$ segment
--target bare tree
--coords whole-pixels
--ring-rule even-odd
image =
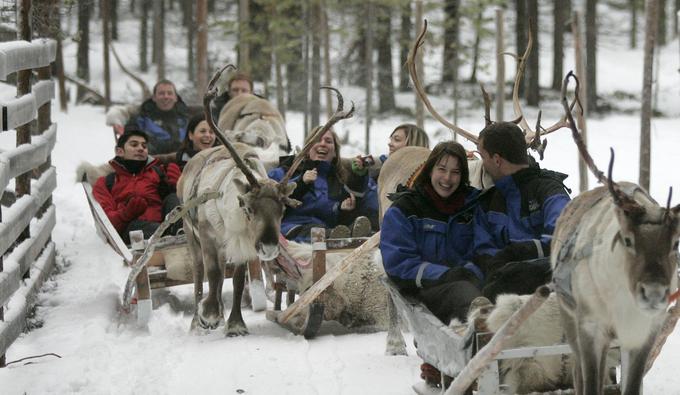
[[[415,95],[416,105],[415,117],[416,119],[416,125],[422,129],[424,129],[424,106],[422,102],[417,95]],[[415,17],[416,25],[415,27],[417,32],[422,31],[423,21],[423,4],[422,0],[417,0],[415,7]],[[424,82],[424,78],[423,55],[424,49],[418,52],[416,60],[416,69],[419,74],[419,80]]]
[[[108,11],[110,20],[110,39],[114,41],[118,40],[118,0],[110,0],[106,6],[108,7]],[[101,7],[105,7],[104,3],[107,1],[103,1]]]
[[[103,51],[103,68],[104,66],[103,74],[105,90],[105,106],[108,111],[111,100],[110,73],[110,64],[109,51],[111,38],[110,27],[111,22],[109,18],[111,14],[109,8],[110,3],[104,0],[101,4],[102,21]]]
[[[322,24],[323,46],[324,54],[323,58],[324,64],[324,82],[326,86],[332,86],[330,51],[330,35],[327,8],[324,3],[322,11]],[[332,91],[329,89],[325,90],[326,96],[326,108],[327,118],[330,119],[334,111],[332,100]]]
[[[629,40],[629,45],[631,49],[637,48],[637,18],[638,4],[639,0],[628,0],[628,3],[630,11],[630,24],[631,26]]]
[[[561,90],[563,75],[564,47],[564,38],[565,26],[567,17],[570,13],[569,7],[565,7],[564,1],[554,1],[553,6],[553,77],[551,86],[553,90]]]
[[[314,127],[320,124],[320,103],[321,59],[321,51],[322,31],[321,27],[322,17],[322,9],[320,0],[312,0],[310,10],[312,26],[311,27],[312,54],[311,61],[311,96],[310,107],[311,125]]]
[[[520,54],[527,45],[527,27],[526,23],[527,19],[527,13],[526,0],[514,0],[516,13],[515,23],[516,23],[515,29],[516,39],[516,52]],[[522,79],[518,89],[518,93],[520,97],[524,97],[525,93],[524,87],[526,84],[526,79]]]
[[[444,11],[445,15],[444,24],[444,34],[443,39],[444,43],[442,69],[442,82],[453,82],[454,76],[458,72],[454,68],[457,63],[458,53],[459,31],[459,12],[460,4],[459,0],[446,0],[444,3]]]
[[[650,172],[651,140],[650,135],[652,111],[651,107],[652,97],[652,82],[653,74],[654,52],[656,44],[656,39],[658,16],[658,4],[657,0],[646,0],[645,11],[646,15],[645,28],[644,59],[641,117],[640,154],[639,179],[639,185],[649,191],[650,181]]]
[[[153,39],[153,60],[157,67],[157,80],[161,80],[165,78],[165,46],[164,23],[165,16],[164,11],[164,0],[155,0],[153,3],[154,20]]]
[[[528,105],[538,106],[540,101],[539,72],[539,38],[538,29],[539,23],[538,0],[528,0],[527,9],[529,16],[529,28],[533,36],[533,48],[527,63],[527,72],[526,99]]]
[[[140,37],[139,44],[140,70],[144,72],[148,71],[148,24],[149,14],[151,6],[151,0],[140,0],[141,11],[140,18]]]
[[[597,53],[597,0],[586,0],[586,9],[585,13],[586,33],[586,83],[587,81],[586,93],[588,101],[588,111],[592,113],[596,111],[597,107],[597,80],[596,76],[597,68],[597,61],[596,57]]]
[[[199,67],[200,60],[194,57],[194,31],[196,30],[207,29],[207,24],[205,20],[202,23],[198,21],[198,17],[197,17],[194,25],[194,4],[200,3],[192,0],[182,0],[183,18],[183,25],[186,29],[187,33],[187,68],[188,80],[196,82],[197,81],[196,68]],[[207,58],[207,49],[206,51],[206,60]],[[206,61],[206,70],[207,68],[207,59]],[[207,78],[205,82],[207,83]]]
[[[392,68],[391,21],[391,7],[388,5],[375,5],[373,9],[377,12],[376,19],[376,31],[375,38],[378,55],[378,82],[379,112],[383,113],[391,111],[396,108],[395,102],[393,72]]]
[[[373,25],[375,11],[373,3],[369,0],[366,4],[366,18],[365,23],[366,41],[365,54],[366,88],[366,114],[365,137],[365,153],[371,152],[369,143],[370,139],[370,129],[372,121],[372,108],[373,86]]]
[[[91,0],[78,0],[78,34],[77,63],[76,76],[83,81],[88,82],[90,77],[89,64],[89,22],[91,18],[92,10],[92,4]],[[78,86],[76,96],[77,100],[81,100],[86,92],[81,86]]]
[[[666,38],[667,26],[666,0],[658,0],[658,18],[657,16],[658,21],[657,44],[659,46],[665,46],[667,42]]]
[[[411,39],[411,32],[413,25],[411,21],[411,2],[409,1],[404,3],[401,9],[401,25],[399,39],[400,55],[399,59],[401,67],[399,69],[399,91],[408,91],[409,79],[408,71],[405,66],[409,51],[409,47]]]
[[[245,72],[250,72],[251,68],[250,61],[250,50],[248,37],[249,27],[249,21],[250,17],[249,12],[249,0],[239,0],[239,32],[238,55],[238,68]]]
[[[196,52],[196,67],[197,73],[196,78],[199,97],[202,97],[208,84],[208,55],[207,51],[208,47],[207,6],[207,0],[196,0],[196,23],[197,29]],[[191,26],[188,30],[192,30]]]

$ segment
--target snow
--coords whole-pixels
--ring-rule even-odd
[[[105,126],[104,108],[71,104],[68,113],[61,113],[53,100],[52,119],[58,124],[57,141],[51,160],[56,169],[58,186],[52,197],[58,214],[53,237],[57,253],[57,269],[38,296],[36,314],[30,321],[34,329],[22,335],[8,350],[7,361],[45,353],[57,353],[61,358],[45,356],[31,364],[17,363],[0,370],[0,386],[3,394],[107,394],[111,393],[166,394],[204,393],[289,394],[411,394],[410,386],[419,381],[419,360],[407,333],[408,356],[384,356],[386,333],[352,333],[332,323],[325,323],[316,339],[306,340],[266,320],[263,314],[245,310],[243,315],[251,333],[248,337],[226,338],[220,330],[205,334],[188,333],[193,310],[192,286],[182,286],[153,292],[156,305],[147,330],[137,329],[116,312],[128,273],[120,258],[97,236],[81,185],[74,183],[76,165],[83,160],[100,164],[114,155],[112,130]],[[588,119],[589,147],[598,167],[606,169],[610,145],[617,153],[614,169],[615,180],[638,180],[639,131],[639,95],[642,77],[642,50],[628,50],[623,43],[610,44],[603,37],[598,59],[601,91],[610,94],[619,91],[634,95],[626,104],[634,111],[607,114]],[[659,109],[667,116],[652,120],[651,195],[665,203],[670,185],[679,192],[680,182],[673,164],[678,159],[680,110],[677,47],[677,38],[660,51]],[[680,375],[674,374],[680,353],[680,333],[677,329],[669,338],[665,348],[645,380],[645,392],[651,394],[679,393]],[[566,184],[578,193],[577,151],[567,130],[550,134],[544,167],[570,174]],[[349,133],[349,144],[342,149],[345,156],[362,153],[365,122],[363,116],[364,90],[341,86],[346,101],[355,100],[358,116],[337,126],[340,134]],[[408,117],[394,115],[372,121],[371,154],[386,153],[387,136],[398,123],[413,121]],[[113,95],[120,100],[134,100],[139,89],[113,65]],[[483,126],[482,111],[478,104],[461,103],[465,107],[459,125],[476,132]],[[287,113],[287,123],[293,145],[302,145],[302,114]],[[93,39],[91,63],[93,82],[101,79],[101,44]],[[545,125],[563,114],[555,99],[545,99],[543,121]],[[449,137],[448,133],[429,116],[425,124],[433,143]],[[122,58],[135,60],[136,42],[132,38],[116,45]],[[415,98],[412,92],[397,94],[398,106],[412,108]],[[66,42],[66,68],[75,66],[75,44]],[[14,132],[0,134],[0,148],[7,149],[14,145]],[[442,113],[453,106],[448,98],[433,97],[433,103]],[[131,21],[122,21],[120,34],[134,36]],[[225,305],[231,305],[231,286],[225,282]],[[11,316],[21,303],[12,301],[5,315]],[[489,87],[493,80],[489,70],[480,74]],[[538,109],[526,108],[532,124]],[[567,51],[566,71],[572,61]],[[98,26],[93,26],[93,35],[99,35]],[[185,59],[181,49],[174,56]],[[507,102],[505,114],[513,114]],[[677,192],[672,204],[680,202]],[[550,71],[546,67],[544,86]],[[596,184],[590,175],[590,187]],[[149,73],[145,80],[154,81]]]

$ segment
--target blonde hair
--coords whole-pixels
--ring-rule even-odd
[[[390,135],[391,137],[398,129],[403,129],[406,137],[406,146],[417,146],[424,147],[429,149],[429,138],[424,130],[413,124],[407,123],[397,126]]]
[[[337,135],[331,128],[325,133],[331,133],[333,139],[335,152],[335,156],[331,161],[332,166],[335,168],[336,175],[341,182],[344,183],[346,182],[348,177],[345,168],[341,164],[341,144]],[[305,145],[310,141],[312,137],[322,126],[316,126],[312,131],[305,139]],[[306,159],[309,159],[309,152],[306,157]],[[324,136],[322,135],[320,138]]]

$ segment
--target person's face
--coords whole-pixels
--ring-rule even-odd
[[[201,121],[195,128],[194,130],[189,132],[189,138],[192,142],[193,146],[196,151],[200,151],[204,149],[212,147],[215,141],[215,135],[212,129],[208,125],[207,121]]]
[[[399,149],[406,146],[407,141],[407,137],[404,128],[400,128],[391,133],[388,145],[389,149],[389,155],[395,152]]]
[[[235,80],[231,82],[229,89],[229,93],[231,98],[235,97],[241,94],[248,93],[252,93],[251,91],[249,82],[246,80]]]
[[[331,131],[327,131],[322,137],[320,141],[314,145],[312,147],[309,153],[309,158],[312,160],[327,161],[331,161],[336,156],[333,136]]]
[[[169,84],[161,84],[157,86],[157,87],[152,99],[156,104],[157,107],[162,111],[167,111],[171,110],[178,101],[176,93],[173,85]]]
[[[131,136],[126,142],[122,148],[116,147],[116,155],[121,157],[127,160],[147,160],[148,154],[147,141],[143,137],[139,136]]]
[[[500,170],[500,157],[498,154],[490,155],[488,151],[484,147],[483,143],[483,139],[480,139],[477,146],[477,149],[482,159],[482,163],[484,168],[494,181],[503,177]]]
[[[431,184],[436,193],[441,197],[445,199],[452,195],[456,191],[460,184],[461,178],[461,172],[458,158],[450,155],[445,155],[436,163],[432,170],[431,177]]]

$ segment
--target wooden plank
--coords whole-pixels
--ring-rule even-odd
[[[43,105],[48,103],[55,98],[55,85],[54,80],[48,79],[46,80],[42,80],[36,83],[32,87],[32,93],[34,97],[36,107],[39,108]]]
[[[25,229],[44,203],[51,195],[56,188],[56,172],[54,168],[50,168],[33,184],[31,195],[25,195],[18,199],[8,210],[3,213],[4,222],[0,223],[0,254],[4,254],[10,246],[14,243],[21,232]]]
[[[408,325],[418,345],[417,354],[425,361],[436,367],[443,373],[452,377],[458,374],[468,362],[468,357],[464,351],[465,338],[455,332],[438,319],[421,303],[415,299],[405,297],[389,279],[383,278],[382,280],[390,294],[397,310],[402,318]]]
[[[21,243],[5,260],[6,270],[0,274],[0,306],[5,305],[11,296],[20,286],[22,277],[29,269],[46,244],[50,236],[56,222],[55,208],[52,204],[41,219],[37,221],[35,228],[39,230],[35,235]]]
[[[103,209],[95,199],[92,192],[92,188],[90,184],[86,182],[81,182],[86,195],[94,221],[96,227],[100,236],[103,236],[103,240],[113,248],[116,253],[122,257],[127,265],[131,265],[133,261],[133,257],[132,254],[125,244],[122,239],[109,220]]]
[[[51,39],[35,39],[31,42],[25,41],[16,41],[0,43],[0,80],[6,80],[8,75],[20,70],[33,69],[48,66],[56,57],[56,41]]]
[[[311,232],[312,254],[312,259],[313,281],[316,282],[326,273],[326,247],[325,228],[312,228]]]
[[[336,278],[351,268],[364,254],[369,252],[378,245],[380,238],[380,231],[372,236],[363,244],[348,255],[336,266],[326,273],[320,280],[316,282],[299,297],[297,301],[287,308],[280,316],[281,323],[284,324],[293,316],[298,314],[318,297],[321,292],[331,285]]]
[[[42,284],[52,271],[55,260],[55,246],[53,242],[50,242],[45,249],[40,257],[32,266],[34,273],[30,278],[26,279],[26,284],[19,289],[17,297],[21,296],[21,300],[16,300],[16,304],[12,301],[12,309],[6,312],[4,322],[0,322],[0,355],[6,354],[8,348],[22,332],[25,326],[27,310],[31,307],[30,302],[34,297]]]
[[[56,142],[56,133],[57,129],[56,124],[52,124],[46,132],[38,136],[33,136],[31,144],[26,144],[0,153],[0,190],[5,190],[10,180],[33,169],[47,160],[47,158],[51,153]]]

